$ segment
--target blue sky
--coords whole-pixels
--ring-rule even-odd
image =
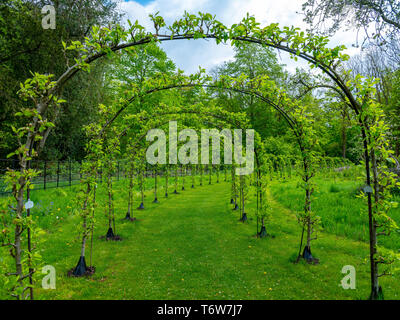
[[[146,5],[152,1],[153,0],[137,0],[136,2],[142,5]],[[124,2],[129,2],[132,0],[124,0]]]
[[[307,28],[300,13],[301,5],[306,0],[189,0],[128,0],[120,1],[116,0],[120,10],[126,13],[126,19],[133,21],[137,20],[149,30],[153,30],[151,22],[147,16],[158,11],[168,24],[181,17],[185,10],[191,13],[208,12],[215,15],[218,20],[229,26],[240,21],[248,13],[255,16],[262,26],[275,22],[279,22],[281,26],[289,26],[294,25],[303,29]],[[163,48],[171,59],[175,62],[178,67],[188,73],[196,72],[200,66],[209,70],[233,57],[233,48],[228,45],[216,45],[214,41],[198,40],[181,40],[161,44]],[[351,55],[358,53],[358,49],[350,47],[357,40],[355,31],[340,32],[331,39],[331,45],[345,44],[349,49],[347,53]],[[286,64],[289,71],[294,71],[297,66],[305,66],[304,62],[296,63],[288,58],[285,53],[281,53],[282,63]]]

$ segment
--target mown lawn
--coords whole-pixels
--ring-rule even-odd
[[[298,251],[301,230],[296,221],[294,204],[288,205],[288,199],[297,202],[290,194],[298,192],[291,183],[274,182],[271,186],[270,201],[275,211],[267,230],[274,236],[264,239],[255,238],[256,224],[254,216],[254,203],[250,204],[248,210],[250,221],[245,224],[238,222],[238,211],[232,211],[229,203],[230,193],[230,184],[225,182],[209,186],[206,178],[203,187],[190,188],[190,179],[187,179],[186,190],[177,195],[172,194],[173,186],[170,187],[168,200],[164,198],[164,190],[159,191],[160,204],[152,204],[153,196],[151,191],[147,192],[145,210],[133,212],[138,219],[135,223],[121,221],[126,212],[126,181],[115,182],[115,204],[117,220],[117,232],[124,240],[120,242],[107,242],[99,238],[108,231],[104,209],[105,193],[103,187],[99,188],[93,259],[97,272],[90,278],[70,278],[66,276],[68,270],[76,265],[80,252],[76,229],[80,219],[72,215],[76,187],[33,192],[32,200],[36,203],[41,202],[41,208],[36,211],[40,224],[47,229],[42,254],[44,263],[55,266],[57,273],[57,290],[36,289],[36,297],[44,299],[367,299],[369,294],[369,280],[368,245],[351,237],[335,236],[328,227],[313,244],[313,254],[320,259],[320,265],[296,264],[292,262]],[[340,270],[346,265],[353,265],[357,272],[357,290],[345,290],[339,285],[343,275]],[[388,277],[381,280],[386,299],[398,299],[400,294],[400,278]],[[317,201],[323,201],[321,194]]]

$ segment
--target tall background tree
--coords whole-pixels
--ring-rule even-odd
[[[400,32],[400,2],[396,0],[308,0],[303,5],[303,9],[305,16],[305,21],[309,23],[312,31],[317,32],[334,33],[345,26],[355,28],[359,31],[363,31],[364,35],[360,38],[363,45],[374,45],[385,48],[384,52],[394,61],[400,64],[399,48]]]
[[[41,10],[49,1],[19,0],[5,0],[0,3],[0,111],[0,158],[6,158],[7,154],[16,147],[15,141],[12,136],[11,125],[19,126],[14,116],[16,112],[28,105],[16,95],[20,83],[31,77],[31,72],[53,74],[57,77],[63,73],[69,63],[73,63],[74,55],[63,51],[60,41],[83,40],[90,32],[93,25],[110,25],[115,21],[119,20],[120,16],[117,12],[115,2],[107,0],[56,0],[52,2],[56,10],[56,29],[43,29],[41,24],[43,16]],[[41,158],[54,159],[64,159],[68,157],[81,160],[84,156],[85,135],[80,131],[83,126],[96,120],[94,116],[96,107],[104,98],[104,73],[107,68],[107,63],[102,62],[95,65],[90,74],[81,73],[65,86],[63,94],[68,102],[63,106],[57,114],[50,115],[50,119],[55,119],[56,127],[47,138],[46,147],[41,154]]]
[[[358,74],[368,77],[378,78],[379,82],[375,85],[376,91],[375,98],[383,107],[391,129],[390,139],[392,147],[397,157],[400,155],[399,108],[398,100],[399,94],[398,81],[400,66],[400,2],[396,0],[307,0],[303,5],[304,20],[308,23],[312,32],[332,35],[340,30],[352,28],[358,30],[357,37],[354,41],[355,45],[361,44],[362,51],[359,55],[353,56],[347,64],[347,68],[352,71],[350,76],[354,77]]]

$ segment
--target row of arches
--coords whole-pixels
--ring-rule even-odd
[[[361,131],[365,162],[366,188],[364,194],[366,198],[369,218],[370,244],[371,298],[376,299],[380,294],[378,264],[377,230],[379,226],[376,222],[378,211],[373,209],[382,202],[382,189],[380,185],[380,164],[383,148],[386,154],[387,146],[384,141],[384,132],[379,109],[373,101],[374,81],[359,79],[348,82],[340,66],[348,57],[342,53],[344,47],[327,48],[327,38],[305,33],[296,28],[279,28],[277,23],[261,28],[252,16],[245,17],[241,22],[228,28],[209,14],[190,15],[186,13],[183,18],[167,27],[162,17],[156,15],[152,17],[156,33],[148,33],[137,22],[126,29],[116,25],[113,29],[95,28],[92,34],[84,43],[74,43],[68,47],[64,47],[77,53],[76,64],[70,67],[55,81],[50,82],[40,94],[39,99],[36,95],[33,100],[35,104],[35,112],[29,121],[29,126],[34,129],[27,132],[25,147],[27,151],[20,159],[21,172],[25,172],[29,165],[29,160],[33,154],[34,146],[42,132],[40,128],[49,110],[60,102],[53,99],[62,93],[62,88],[78,71],[90,69],[90,64],[100,58],[151,42],[190,39],[213,39],[218,43],[231,41],[232,45],[237,45],[241,42],[248,42],[270,47],[287,52],[295,59],[300,58],[308,62],[312,68],[319,68],[329,80],[316,86],[333,89],[344,102],[349,105],[357,117]],[[163,83],[162,77],[154,79],[147,88],[135,89],[131,97],[125,100],[117,112],[109,117],[103,127],[94,134],[100,136],[136,97],[158,91],[181,87],[190,87],[202,85],[210,87],[228,88],[238,92],[254,95],[277,110],[284,118],[291,128],[300,148],[305,174],[303,179],[306,186],[312,177],[310,151],[314,142],[312,137],[304,137],[313,130],[308,130],[312,124],[306,115],[307,109],[291,99],[267,79],[221,79],[216,83],[209,84],[199,75],[188,77],[177,77],[171,82]],[[19,181],[20,189],[14,194],[17,201],[17,214],[21,216],[23,209],[23,194],[28,180],[23,178]],[[380,132],[379,138],[371,134],[371,128]],[[311,189],[306,189],[306,199],[310,196]],[[22,278],[21,270],[16,273]],[[307,204],[304,211],[309,210]],[[42,80],[33,78],[37,82]],[[246,88],[247,83],[251,89]],[[185,83],[179,82],[185,79]]]

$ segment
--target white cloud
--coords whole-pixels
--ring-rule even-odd
[[[152,30],[152,24],[148,15],[158,11],[168,24],[181,17],[186,10],[191,13],[208,12],[216,16],[219,21],[229,26],[234,23],[238,23],[247,13],[254,16],[262,26],[278,21],[281,26],[296,26],[305,30],[306,26],[300,13],[303,0],[223,0],[219,1],[213,0],[155,0],[143,5],[133,1],[119,3],[120,10],[126,13],[126,18],[132,21],[137,20],[148,29]],[[183,40],[181,41],[166,42],[161,45],[168,55],[176,64],[178,68],[182,69],[187,73],[192,73],[198,70],[199,65],[209,71],[214,67],[222,62],[233,58],[233,48],[227,45],[216,45],[215,41],[197,40]],[[343,44],[349,48],[348,54],[358,53],[358,49],[351,48],[351,44],[354,43],[356,36],[354,31],[337,33],[332,39],[331,46]],[[288,57],[286,53],[281,53],[282,63],[286,64],[289,71],[294,71],[296,67],[305,67],[305,63],[296,63]]]

